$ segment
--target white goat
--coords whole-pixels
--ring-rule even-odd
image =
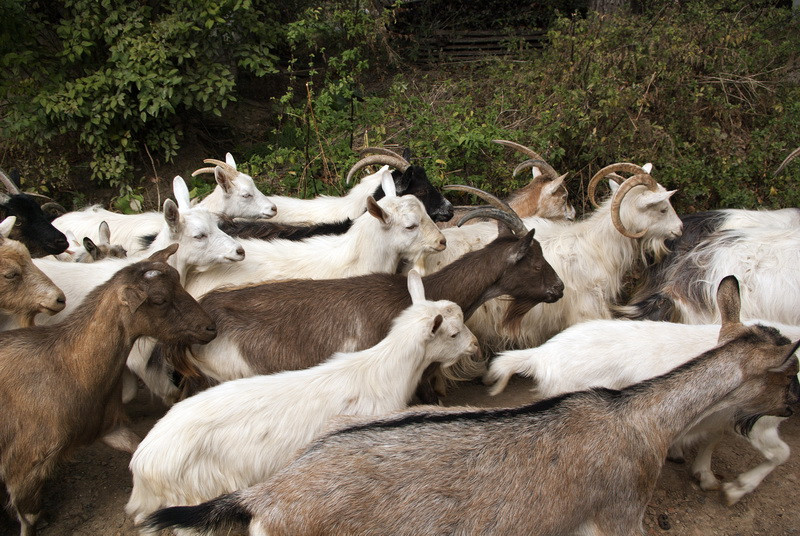
[[[571,326],[537,348],[502,352],[494,359],[485,378],[486,383],[494,383],[490,393],[494,395],[503,390],[512,375],[517,374],[533,378],[536,399],[549,398],[566,393],[597,387],[620,389],[663,374],[674,369],[717,344],[719,324],[690,325],[665,322],[618,320],[595,320]],[[765,456],[766,461],[722,486],[728,502],[732,504],[751,491],[777,466],[788,460],[790,448],[778,435],[778,427],[784,417],[762,416],[756,421],[754,416],[738,406],[708,416],[685,432],[672,446],[671,455],[680,459],[685,448],[698,441],[702,444],[691,468],[703,490],[720,489],[720,484],[711,469],[711,457],[715,447],[724,433],[732,430],[746,439]],[[776,328],[784,335],[794,340],[800,339],[800,327],[760,321],[747,321],[746,325],[760,324]]]
[[[111,242],[122,246],[130,253],[146,250],[153,251],[140,240],[143,237],[156,235],[162,227],[164,216],[156,211],[130,215],[115,213],[95,205],[79,211],[71,212],[57,218],[52,222],[54,226],[63,232],[70,230],[78,237],[87,236],[94,240],[98,239],[98,227],[101,221],[107,221],[112,230]],[[269,218],[275,215],[275,205],[262,193],[257,189],[251,177],[247,175],[229,171],[226,165],[236,167],[233,158],[229,152],[226,156],[227,163],[215,161],[218,165],[213,168],[217,185],[214,191],[197,204],[210,212],[224,214],[231,217],[254,218]]]
[[[319,434],[333,417],[340,414],[370,416],[385,414],[405,407],[427,366],[434,362],[452,366],[459,358],[477,352],[477,341],[464,324],[461,309],[451,301],[426,301],[420,275],[412,271],[407,280],[413,303],[395,319],[387,336],[375,346],[358,352],[334,354],[329,360],[313,368],[229,381],[200,393],[175,405],[153,428],[137,449],[130,463],[134,485],[126,510],[138,523],[156,509],[167,505],[194,504],[264,480],[291,461],[296,452]]]
[[[657,257],[665,252],[664,240],[681,234],[681,222],[668,200],[675,191],[667,191],[647,173],[647,169],[631,164],[614,164],[599,171],[590,182],[590,193],[602,178],[616,171],[628,171],[636,174],[619,185],[609,180],[612,195],[587,218],[573,223],[531,218],[522,220],[528,229],[535,229],[546,259],[562,279],[565,286],[564,296],[557,302],[539,304],[524,316],[519,333],[509,333],[502,329],[502,320],[509,302],[496,299],[483,304],[470,319],[468,324],[484,346],[496,349],[537,346],[556,333],[571,325],[585,320],[611,317],[610,306],[621,291],[624,275],[648,251]],[[444,252],[430,255],[423,260],[421,271],[428,274],[451,262],[467,251],[482,247],[497,236],[497,226],[492,223],[478,223],[456,229],[444,229],[449,246]]]
[[[98,233],[99,239],[95,241],[88,237],[84,237],[82,243],[78,241],[73,232],[68,230],[64,233],[67,239],[70,244],[68,249],[63,253],[53,256],[58,260],[66,262],[72,262],[89,263],[104,259],[109,257],[114,258],[127,258],[127,252],[125,248],[119,245],[112,245],[110,241],[110,229],[106,221],[102,221],[99,226]]]
[[[395,272],[403,259],[412,261],[429,252],[444,250],[446,243],[442,234],[427,214],[420,200],[410,195],[399,197],[395,196],[394,183],[387,165],[379,171],[386,196],[377,202],[370,197],[367,202],[368,211],[356,219],[346,234],[317,236],[298,241],[279,239],[267,241],[256,239],[241,239],[247,255],[245,262],[230,267],[220,265],[187,280],[187,290],[197,298],[220,286],[246,284],[272,280],[308,278],[323,279],[347,277],[375,272]]]

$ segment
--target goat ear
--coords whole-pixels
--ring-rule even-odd
[[[166,221],[171,232],[176,235],[180,232],[181,219],[178,206],[171,199],[167,199],[164,203],[163,211],[165,220]]]
[[[379,206],[372,196],[367,197],[367,210],[369,214],[381,221],[383,224],[387,224],[387,215],[385,211]]]
[[[406,171],[401,173],[398,171],[392,174],[396,192],[403,192],[407,191],[411,182],[413,175],[412,169],[410,166]]]
[[[145,291],[137,286],[126,286],[122,288],[121,287],[119,297],[121,303],[129,308],[130,312],[133,313],[145,302],[148,296]]]
[[[381,176],[381,185],[385,195],[385,197],[396,197],[397,195],[394,179],[391,172],[389,170],[389,166],[385,165],[378,172]]]
[[[800,340],[799,340],[791,345],[788,354],[784,353],[785,358],[783,362],[780,366],[770,369],[769,372],[780,373],[784,374],[792,372],[792,373],[797,374],[800,369],[798,365],[798,358],[794,354],[800,344]]]
[[[535,229],[531,229],[518,243],[512,255],[512,263],[516,263],[520,261],[526,254],[529,250],[534,239]]]
[[[230,194],[232,189],[231,179],[230,178],[223,169],[217,166],[214,170],[214,174],[216,182],[222,189],[225,194]]]
[[[6,238],[8,237],[16,222],[16,216],[9,216],[3,220],[0,224],[0,238]]]
[[[188,188],[184,180],[180,175],[176,175],[173,180],[173,193],[177,202],[178,207],[183,210],[187,210],[191,207],[190,196]]]
[[[443,322],[443,317],[441,314],[437,314],[433,321],[432,329],[431,330],[431,334],[435,334]]]
[[[179,245],[176,243],[174,243],[161,250],[155,252],[146,260],[153,262],[161,262],[166,263],[170,256],[172,256],[177,250]]]
[[[108,224],[106,221],[102,221],[99,226],[99,243],[106,245],[110,245],[110,229]]]
[[[567,175],[568,174],[564,174],[560,176],[547,182],[543,187],[543,189],[546,193],[550,194],[561,188]]]
[[[415,304],[419,303],[425,300],[425,295],[423,283],[420,274],[415,270],[413,269],[408,272],[407,279],[407,283],[409,294],[411,295],[412,303]]]
[[[226,163],[232,167],[232,168],[236,169],[236,163],[234,159],[234,158],[230,152],[226,153]]]
[[[722,279],[718,287],[717,296],[717,305],[720,312],[721,320],[721,327],[719,341],[722,342],[726,337],[727,329],[740,325],[740,312],[741,304],[739,282],[735,276],[729,275]]]
[[[98,249],[95,243],[88,237],[84,237],[83,241],[83,245],[86,250],[94,260],[97,260]]]

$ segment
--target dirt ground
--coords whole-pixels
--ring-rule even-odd
[[[800,510],[797,505],[797,488],[800,477],[800,424],[794,416],[782,424],[782,436],[792,448],[793,454],[790,460],[771,474],[757,490],[732,507],[727,507],[716,492],[702,492],[688,475],[686,465],[667,462],[645,516],[645,531],[648,536],[800,536]],[[138,534],[131,521],[125,516],[124,507],[131,489],[131,481],[127,466],[129,455],[115,451],[101,443],[80,450],[71,462],[65,463],[58,475],[46,488],[43,519],[40,523],[39,536],[134,536]],[[496,398],[487,397],[484,386],[467,384],[455,391],[447,400],[448,405],[467,403],[478,406],[497,406],[521,404],[528,401],[528,383],[519,379],[512,382],[507,390]],[[714,459],[714,470],[724,480],[730,480],[737,474],[761,462],[761,456],[743,440],[731,437],[721,444]],[[134,430],[143,436],[166,409],[143,391],[131,407]],[[0,534],[17,535],[19,530],[16,521],[0,513]]]

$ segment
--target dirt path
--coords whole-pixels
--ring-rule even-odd
[[[752,494],[733,507],[727,507],[717,493],[701,491],[688,476],[686,465],[667,463],[645,516],[646,535],[651,536],[800,536],[800,512],[797,489],[800,478],[800,425],[797,418],[791,418],[782,425],[782,437],[792,446],[793,454],[789,462],[778,469]],[[73,461],[65,464],[57,477],[46,487],[44,520],[40,524],[39,536],[137,536],[137,532],[123,510],[131,488],[130,476],[127,469],[129,456],[115,451],[104,445],[97,444],[80,450]],[[715,471],[724,480],[729,480],[738,473],[761,462],[761,456],[746,443],[733,437],[722,443],[714,460]],[[465,385],[448,398],[448,404],[469,403],[473,405],[512,405],[526,402],[528,397],[526,381],[518,380],[512,382],[507,391],[496,398],[487,397],[481,385]],[[164,406],[141,393],[131,410],[135,432],[144,435],[165,410]],[[0,533],[4,535],[18,535],[18,524],[8,516],[0,513]]]

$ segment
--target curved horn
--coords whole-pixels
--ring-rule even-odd
[[[238,170],[226,162],[221,161],[216,159],[203,159],[204,163],[210,164],[214,164],[216,167],[220,167],[224,172],[236,175],[238,174]],[[215,169],[213,166],[208,168],[202,168],[197,170],[192,173],[192,177],[202,173],[214,173]]]
[[[647,174],[642,167],[631,163],[616,163],[604,167],[597,172],[591,179],[587,187],[587,194],[591,203],[595,207],[599,206],[595,198],[595,191],[598,184],[606,176],[611,175],[613,180],[619,183],[623,182],[622,177],[613,172],[622,171],[638,175]]]
[[[493,142],[513,149],[530,157],[530,158],[515,168],[513,175],[514,176],[522,170],[535,165],[545,174],[551,175],[549,178],[555,178],[560,174],[547,163],[543,157],[531,149],[520,144],[511,141],[496,139]]]
[[[17,187],[5,173],[1,168],[0,170],[0,180],[5,186],[7,190],[10,194],[20,194],[21,192]]]
[[[512,232],[516,237],[520,238],[526,235],[528,231],[521,219],[515,213],[511,213],[495,208],[484,208],[477,209],[468,213],[461,218],[457,224],[459,227],[471,219],[480,218],[489,218],[497,220],[505,224]]]
[[[632,233],[625,228],[621,220],[620,213],[621,204],[624,198],[630,190],[636,186],[643,185],[652,190],[657,189],[657,184],[653,178],[647,174],[638,174],[627,179],[618,189],[615,193],[611,203],[611,216],[612,222],[617,230],[624,236],[631,238],[641,238],[647,230],[643,230],[638,233]]]
[[[392,157],[407,161],[404,157],[397,153],[389,149],[380,147],[364,147],[358,150],[358,152],[362,157],[369,154],[378,154]]]
[[[461,191],[473,194],[488,202],[492,206],[500,210],[516,214],[514,210],[504,201],[487,192],[474,187],[463,185],[445,185],[442,189],[449,190]]]
[[[777,176],[792,160],[800,154],[800,147],[799,147],[788,155],[776,170],[772,176]]]
[[[361,159],[351,168],[346,177],[346,184],[349,184],[352,177],[356,172],[366,166],[375,164],[388,165],[402,172],[406,171],[410,165],[403,157],[398,158],[387,155],[372,155]]]
[[[63,206],[58,203],[52,201],[45,203],[41,206],[42,211],[48,214],[54,215],[56,217],[67,213],[68,212]]]
[[[555,179],[559,175],[554,168],[552,168],[546,161],[539,159],[528,159],[517,166],[513,171],[512,176],[515,176],[522,171],[529,168],[536,167],[541,170],[545,178]]]

